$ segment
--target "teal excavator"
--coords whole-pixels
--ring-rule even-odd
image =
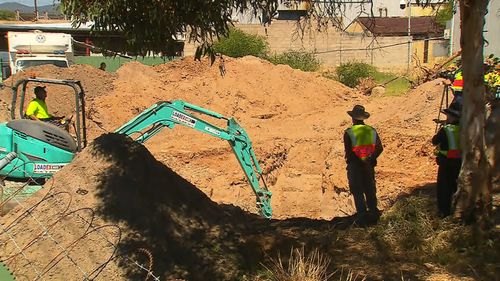
[[[11,122],[0,123],[0,177],[16,179],[45,179],[49,178],[63,167],[71,162],[75,155],[87,145],[84,91],[79,81],[35,78],[20,79],[12,88]],[[255,194],[257,207],[261,215],[267,218],[271,218],[272,212],[270,201],[272,195],[266,185],[249,137],[245,130],[233,119],[207,109],[179,100],[170,102],[158,102],[119,128],[114,132],[128,136],[140,143],[145,142],[165,128],[173,129],[177,125],[187,127],[220,139],[225,140],[229,143]],[[74,135],[63,129],[52,124],[28,119],[23,116],[23,107],[28,83],[37,83],[63,85],[73,88],[75,95],[75,109],[72,123],[74,130]],[[223,129],[195,116],[191,113],[196,113],[227,121],[227,128]],[[18,117],[16,117],[16,104],[18,97],[20,101]]]

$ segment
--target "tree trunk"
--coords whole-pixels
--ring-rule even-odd
[[[460,0],[462,62],[464,82],[463,92],[464,98],[461,121],[461,142],[463,153],[463,164],[459,179],[459,184],[456,196],[456,215],[467,223],[478,222],[479,226],[484,227],[489,217],[491,210],[491,190],[490,167],[486,156],[485,133],[484,127],[486,118],[485,101],[485,94],[483,60],[483,47],[484,43],[483,32],[486,12],[489,0]]]

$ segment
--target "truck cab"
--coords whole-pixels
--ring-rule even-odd
[[[29,67],[48,64],[54,65],[60,67],[68,67],[72,64],[73,58],[72,36],[70,34],[60,33],[47,33],[36,30],[35,31],[25,32],[8,32],[7,36],[9,51],[9,63],[12,75]]]

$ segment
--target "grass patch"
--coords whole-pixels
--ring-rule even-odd
[[[387,96],[397,96],[405,93],[410,89],[411,85],[409,81],[399,75],[391,73],[378,71],[378,69],[368,64],[360,62],[353,62],[342,63],[341,65],[335,68],[335,73],[329,72],[324,73],[323,76],[330,79],[336,80],[352,88],[357,88],[362,91],[369,89],[375,85],[381,85],[385,84],[386,89],[385,94]]]
[[[407,92],[410,88],[410,82],[405,78],[395,74],[385,72],[381,72],[376,70],[369,75],[379,84],[382,84],[393,79],[397,78],[396,80],[392,81],[386,85],[386,91],[385,96],[395,96],[403,94]]]

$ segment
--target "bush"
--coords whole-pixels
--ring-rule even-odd
[[[15,17],[15,13],[11,11],[7,10],[0,10],[0,20],[13,20]]]
[[[220,53],[224,55],[237,58],[249,55],[259,57],[263,57],[267,54],[268,47],[267,43],[264,37],[257,35],[250,34],[246,33],[241,30],[235,28],[231,28],[227,37],[220,38],[220,40],[215,43],[213,47],[215,52]]]
[[[284,64],[289,66],[295,69],[299,69],[303,71],[314,71],[318,70],[321,65],[320,60],[316,58],[314,54],[312,53],[301,51],[292,51],[292,50],[284,53],[271,56],[267,58],[271,63],[276,64]]]
[[[336,67],[336,77],[338,81],[352,88],[356,87],[360,83],[360,79],[370,77],[371,74],[375,72],[375,68],[372,66],[365,63],[357,62],[350,62],[339,65],[341,66]]]

